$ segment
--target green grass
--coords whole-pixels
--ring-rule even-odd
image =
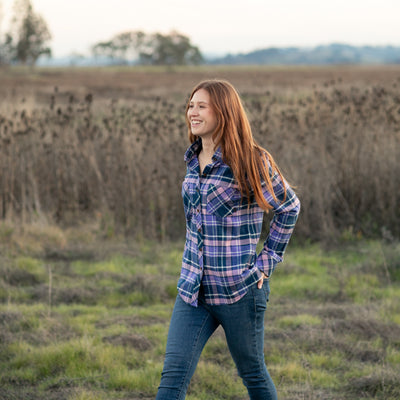
[[[169,322],[176,293],[176,283],[179,275],[182,243],[155,244],[150,242],[123,245],[107,242],[97,245],[103,250],[100,254],[82,251],[74,254],[74,247],[56,248],[58,256],[47,259],[35,250],[2,252],[0,270],[0,398],[7,400],[20,398],[84,400],[99,399],[151,399],[155,396],[161,373]],[[271,293],[265,322],[265,358],[281,399],[349,399],[360,398],[399,399],[398,368],[400,361],[400,288],[398,255],[400,247],[398,243],[387,244],[374,241],[352,241],[341,243],[341,247],[328,249],[316,244],[290,247],[284,263],[278,266],[271,279]],[[231,399],[246,399],[247,395],[230,356],[221,327],[206,345],[188,392],[188,400]]]

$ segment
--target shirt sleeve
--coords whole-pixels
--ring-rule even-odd
[[[287,182],[282,180],[276,172],[272,178],[272,184],[275,195],[278,201],[276,201],[267,189],[266,185],[263,185],[264,197],[273,208],[274,215],[270,225],[270,229],[262,250],[257,257],[255,264],[259,270],[263,272],[270,277],[277,264],[283,260],[284,253],[294,229],[300,210],[300,202],[294,191],[290,187]],[[284,201],[284,188],[286,188],[286,197]]]

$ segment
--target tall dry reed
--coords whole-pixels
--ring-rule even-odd
[[[52,93],[41,94],[46,103],[31,102],[30,106],[16,97],[0,110],[0,217],[4,220],[29,222],[38,218],[62,224],[74,224],[95,219],[109,225],[113,231],[144,238],[161,239],[182,237],[185,229],[180,195],[182,179],[185,173],[183,155],[187,145],[184,117],[184,105],[191,87],[174,93],[148,81],[149,90],[120,100],[110,88],[101,94],[88,92],[54,89]],[[274,86],[269,81],[255,85],[239,85],[257,140],[272,153],[289,180],[295,184],[302,202],[302,210],[296,233],[298,237],[316,239],[335,239],[345,232],[370,236],[400,237],[400,77],[384,84],[352,83],[336,80],[318,84],[308,83],[295,90]]]

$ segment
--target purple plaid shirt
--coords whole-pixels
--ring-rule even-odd
[[[212,158],[212,163],[206,166],[201,176],[197,154],[202,144],[199,139],[189,147],[185,154],[185,160],[187,164],[187,171],[182,187],[182,192],[186,222],[186,241],[183,256],[181,273],[178,285],[179,294],[185,302],[197,307],[200,285],[202,285],[206,303],[216,305],[234,303],[245,295],[249,287],[257,282],[261,277],[261,271],[270,277],[277,263],[282,261],[284,252],[293,231],[300,209],[300,202],[292,189],[275,174],[272,179],[273,186],[278,202],[276,202],[265,187],[264,195],[269,204],[273,206],[274,216],[271,222],[269,234],[260,253],[256,255],[256,247],[260,237],[264,212],[259,206],[252,195],[249,200],[242,197],[230,167],[223,162],[220,148],[218,148]],[[282,202],[284,194],[284,184],[287,191],[286,200]]]

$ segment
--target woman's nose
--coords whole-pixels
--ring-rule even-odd
[[[197,107],[193,107],[189,110],[189,114],[192,115],[198,115],[198,109]]]

